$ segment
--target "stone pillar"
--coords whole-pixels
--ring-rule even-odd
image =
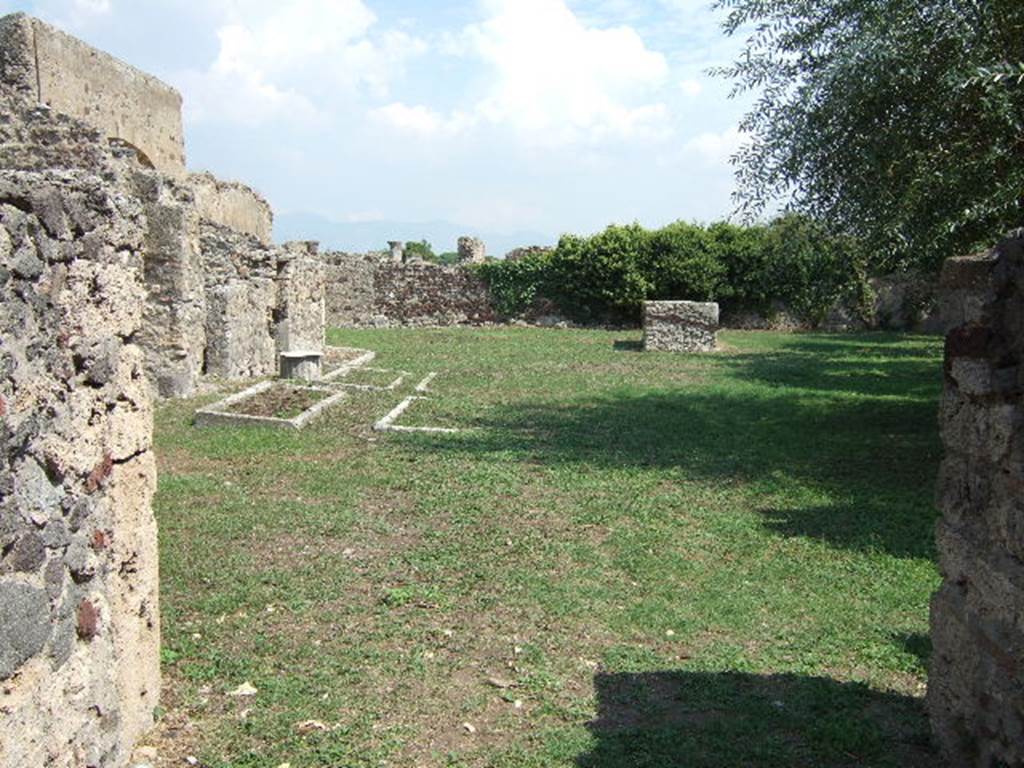
[[[66,171],[24,173],[0,171],[0,768],[124,766],[137,739],[151,727],[160,689],[157,541],[151,502],[155,487],[151,394],[143,369],[143,351],[131,342],[142,326],[145,303],[142,256],[145,220],[136,200],[94,175]]]
[[[232,380],[274,375],[277,370],[277,354],[274,334],[274,314],[277,303],[277,288],[275,282],[268,278],[250,277],[246,279],[231,278],[224,284],[209,288],[206,294],[207,310],[205,325],[207,342],[206,353],[206,373],[212,376]]]
[[[137,341],[146,353],[146,372],[156,392],[163,398],[188,397],[194,394],[203,369],[205,348],[207,344],[206,325],[207,306],[204,291],[204,266],[201,258],[199,217],[190,193],[171,180],[158,174],[139,171],[133,174],[133,187],[143,204],[146,218],[144,277],[147,289],[146,310]]]
[[[936,529],[942,584],[931,603],[932,653],[927,701],[935,735],[954,766],[1024,766],[1024,403],[1024,233],[1005,240],[991,253],[949,260],[942,272],[943,316],[958,321],[947,337],[940,422],[945,453],[936,496],[943,516]]]
[[[458,238],[457,250],[458,248],[458,258],[460,263],[483,263],[486,259],[486,246],[484,242],[477,238],[466,236]]]
[[[402,263],[404,260],[404,255],[405,245],[404,241],[389,241],[388,243],[390,251],[390,257],[393,262],[398,263]]]
[[[278,356],[285,352],[321,353],[325,345],[325,269],[321,259],[305,255],[296,255],[296,251],[287,251],[278,258],[277,303],[275,314],[277,319],[276,334]]]
[[[644,349],[650,351],[695,352],[713,351],[717,345],[717,332],[719,325],[719,307],[717,303],[678,301],[644,301],[644,326],[643,341]]]

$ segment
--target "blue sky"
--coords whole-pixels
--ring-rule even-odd
[[[0,12],[31,12],[171,83],[184,94],[188,164],[258,187],[280,213],[313,213],[342,222],[447,220],[487,231],[592,232],[611,222],[637,221],[653,227],[676,219],[709,220],[730,214],[733,179],[728,159],[740,140],[736,127],[748,101],[728,99],[729,84],[706,76],[707,67],[730,62],[740,45],[718,31],[719,16],[705,0],[103,0],[0,1]]]

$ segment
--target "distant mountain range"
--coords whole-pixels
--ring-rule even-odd
[[[393,240],[414,241],[427,240],[437,254],[456,250],[458,237],[465,235],[479,237],[486,243],[488,255],[502,257],[508,252],[516,248],[535,245],[554,245],[558,237],[547,234],[527,231],[504,233],[478,230],[444,221],[414,223],[387,221],[343,222],[310,213],[276,214],[274,222],[274,235],[277,242],[293,240],[319,240],[322,249],[355,252],[381,251],[387,249],[387,242]]]

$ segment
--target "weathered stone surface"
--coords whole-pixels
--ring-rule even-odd
[[[1020,373],[1024,360],[1024,236],[1009,237],[990,253],[949,260],[942,273],[943,317],[957,324],[947,335],[944,392],[940,416],[946,455],[940,473],[937,497],[943,516],[936,530],[943,584],[932,600],[931,617],[933,651],[929,679],[928,704],[935,734],[954,766],[1024,765],[1024,589],[1024,385]]]
[[[32,172],[1,170],[0,175],[0,233],[0,292],[0,480],[0,679],[4,679],[0,768],[46,765],[61,768],[123,765],[135,740],[150,727],[159,692],[156,532],[151,507],[156,472],[152,454],[152,412],[141,350],[132,343],[142,326],[145,300],[142,257],[146,219],[139,201],[126,192],[117,175],[102,177],[83,171]],[[109,536],[112,546],[96,547]]]
[[[219,180],[210,173],[189,174],[187,183],[194,196],[196,210],[200,219],[255,237],[262,245],[270,246],[272,241],[273,213],[269,203],[257,192],[244,184]]]
[[[457,246],[458,256],[460,263],[483,263],[486,259],[486,246],[484,242],[478,238],[463,236],[458,239]]]
[[[325,272],[323,264],[317,256],[286,250],[278,259],[278,272],[276,298],[276,333],[278,354],[290,351],[322,352],[325,342]]]
[[[326,319],[328,325],[336,327],[440,326],[494,322],[498,317],[486,285],[475,273],[463,267],[442,266],[424,262],[400,264],[391,263],[380,254],[357,255],[333,252],[324,254]]]
[[[41,589],[15,582],[7,583],[0,581],[0,681],[9,678],[29,659],[41,652],[50,634],[50,605],[45,592]]]
[[[180,95],[164,83],[88,45],[37,19],[20,14],[0,18],[0,37],[5,51],[0,58],[0,78],[9,89],[63,114],[78,118],[99,130],[104,136],[121,140],[135,148],[143,162],[168,174],[184,174],[185,159]]]
[[[207,342],[205,321],[207,312],[200,241],[200,220],[191,195],[172,181],[162,178],[157,174],[139,172],[132,177],[134,190],[143,203],[146,216],[145,268],[144,272],[146,293],[145,318],[138,340],[145,352],[147,373],[158,394],[164,397],[186,397],[193,394],[202,372],[204,353]]]
[[[713,351],[716,347],[719,322],[719,309],[717,304],[681,301],[656,301],[644,303],[644,349],[651,351],[696,352]]]
[[[208,344],[206,352],[206,371],[209,375],[227,379],[241,379],[271,375],[277,371],[277,353],[273,331],[276,300],[276,287],[273,281],[266,279],[235,280],[223,285],[210,288],[207,294],[207,308],[206,329]]]

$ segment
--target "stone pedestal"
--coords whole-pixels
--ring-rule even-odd
[[[309,382],[320,380],[322,372],[322,351],[299,351],[283,352],[280,356],[280,377],[284,379],[297,379]]]
[[[648,351],[701,352],[713,351],[717,345],[717,331],[719,327],[719,307],[717,303],[707,303],[683,301],[652,301],[644,303],[644,349]]]

